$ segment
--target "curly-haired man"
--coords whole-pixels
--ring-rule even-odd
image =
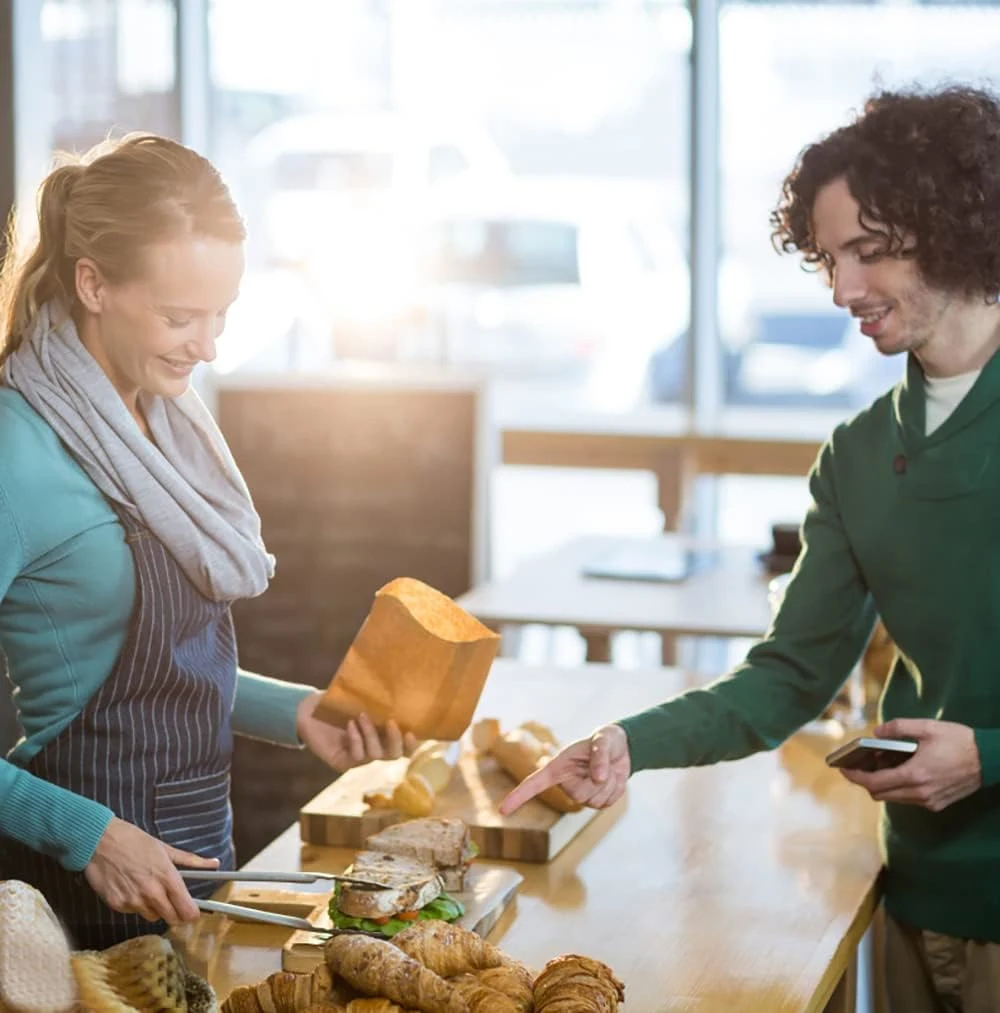
[[[776,242],[827,274],[835,302],[857,318],[861,330],[882,354],[907,353],[907,370],[900,384],[832,433],[809,476],[813,501],[802,528],[803,549],[772,628],[730,676],[610,725],[572,746],[513,792],[502,808],[507,812],[555,782],[592,807],[612,804],[633,771],[726,761],[775,746],[823,710],[855,665],[878,613],[899,649],[882,697],[880,736],[916,740],[914,756],[894,769],[844,774],[885,804],[881,826],[886,859],[887,975],[893,1013],[984,1013],[1000,1009],[1000,357],[1000,99],[984,90],[951,87],[876,94],[855,121],[807,148],[786,180],[772,220]]]

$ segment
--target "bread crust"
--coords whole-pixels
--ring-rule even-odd
[[[391,889],[379,890],[343,883],[339,887],[337,906],[345,915],[360,918],[383,918],[405,911],[418,910],[438,897],[444,889],[442,881],[433,865],[410,857],[364,850],[356,855],[351,871],[360,877],[386,883]]]
[[[405,855],[432,863],[441,870],[459,867],[466,862],[469,834],[467,826],[460,820],[442,817],[426,817],[392,825],[366,839],[366,849],[401,855]]]

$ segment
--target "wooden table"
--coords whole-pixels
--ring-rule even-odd
[[[734,763],[681,771],[645,772],[633,778],[625,798],[589,824],[550,864],[517,864],[524,880],[515,906],[489,937],[512,955],[537,967],[561,952],[580,952],[608,962],[627,985],[626,1010],[636,1013],[814,1013],[852,1010],[851,960],[877,906],[880,860],[875,840],[876,804],[821,761],[833,741],[800,734],[779,750]],[[564,739],[587,733],[600,722],[638,710],[696,683],[695,678],[674,670],[630,670],[627,678],[611,679],[601,665],[571,671],[527,667],[500,659],[490,676],[478,713],[512,724],[529,717],[549,722]],[[206,975],[222,996],[236,985],[258,981],[279,968],[284,930],[207,915],[174,935],[192,968]],[[302,845],[294,826],[246,866],[266,870],[309,868],[340,871],[349,863],[351,852]]]
[[[765,632],[771,616],[766,594],[770,576],[750,548],[724,547],[707,552],[708,559],[689,578],[676,584],[584,577],[582,570],[586,562],[628,541],[618,536],[590,536],[576,539],[522,563],[510,576],[475,587],[457,600],[461,606],[492,628],[533,624],[576,626],[587,643],[587,661],[602,662],[610,660],[610,636],[618,630],[654,631],[664,637],[666,661],[670,661],[674,638],[681,636],[736,637],[758,638]]]

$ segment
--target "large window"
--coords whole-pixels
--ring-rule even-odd
[[[796,3],[723,0],[698,6],[718,32],[695,32],[687,3],[653,0],[286,0],[266,18],[248,17],[245,0],[185,0],[183,32],[176,0],[15,0],[17,184],[24,207],[57,149],[84,149],[109,133],[139,128],[186,138],[206,149],[230,180],[250,224],[252,274],[241,311],[247,331],[220,359],[220,369],[298,365],[335,358],[404,358],[473,364],[495,376],[508,397],[507,420],[567,409],[625,412],[691,402],[689,291],[706,283],[706,271],[690,271],[691,229],[715,265],[716,311],[697,327],[698,358],[716,361],[725,425],[787,408],[825,428],[829,420],[861,406],[898,377],[901,361],[880,359],[831,300],[820,279],[770,247],[768,219],[783,177],[804,145],[838,125],[880,84],[952,79],[997,84],[1000,5],[908,2]],[[177,51],[197,66],[184,80],[205,115],[198,131],[182,122]],[[700,129],[718,135],[695,181],[690,179],[691,110],[697,108]],[[718,194],[719,223],[689,220],[693,182],[701,193]]]
[[[294,0],[264,26],[246,17],[244,0],[210,0],[210,48],[214,98],[214,154],[236,186],[250,224],[256,282],[246,284],[245,320],[271,321],[271,331],[233,349],[222,369],[311,363],[332,358],[400,358],[471,365],[493,377],[508,417],[534,402],[625,410],[645,398],[650,360],[655,356],[665,400],[684,395],[688,306],[688,61],[691,35],[690,16],[681,3],[540,3],[389,0]],[[274,292],[293,293],[298,312],[275,319]]]
[[[403,359],[469,365],[493,377],[500,424],[636,428],[648,433],[688,425],[692,406],[699,424],[735,435],[794,433],[818,438],[897,379],[903,362],[878,356],[815,275],[771,247],[768,217],[801,147],[843,123],[875,86],[949,79],[999,85],[1000,3],[706,1],[697,5],[666,0],[285,0],[257,18],[244,0],[16,0],[17,182],[24,208],[55,149],[86,147],[110,131],[144,128],[186,138],[216,160],[232,186],[250,226],[250,271],[216,364],[219,371],[310,367],[337,359]],[[722,532],[767,532],[768,521],[797,515],[802,497],[787,499],[788,486],[736,482],[721,488]]]
[[[18,0],[15,7],[16,91],[15,141],[17,148],[19,206],[27,227],[35,188],[50,166],[53,154],[62,151],[81,152],[110,135],[142,129],[178,137],[179,127],[175,64],[176,16],[174,0],[44,0],[28,3]]]
[[[826,407],[845,412],[864,406],[898,380],[903,360],[880,357],[845,311],[835,308],[820,276],[802,271],[795,256],[778,256],[769,245],[768,214],[777,199],[782,179],[804,146],[841,125],[873,89],[917,82],[929,85],[952,79],[997,84],[997,55],[1000,45],[1000,7],[923,4],[795,4],[723,2],[719,23],[720,48],[722,247],[720,254],[720,299],[730,305],[728,327],[719,328],[726,398],[733,405],[816,410]]]

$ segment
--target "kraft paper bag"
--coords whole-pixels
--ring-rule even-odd
[[[500,643],[500,637],[442,593],[414,578],[397,578],[379,589],[367,617],[332,680],[315,713],[318,718],[340,727],[364,711],[378,727],[390,719],[418,737],[455,741],[467,730]]]

